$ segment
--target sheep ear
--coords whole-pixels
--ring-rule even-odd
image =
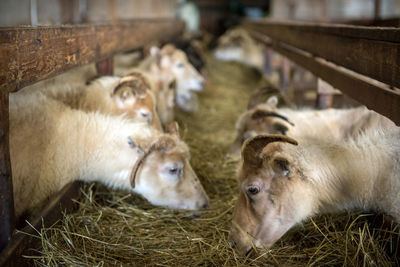
[[[271,135],[259,135],[249,139],[245,141],[242,147],[242,157],[245,165],[255,168],[260,167],[262,163],[261,153],[266,146],[271,143],[276,142],[286,142],[295,145],[299,144],[293,139],[286,136],[269,134]]]
[[[174,135],[178,137],[179,139],[180,137],[179,128],[179,124],[175,121],[173,122],[168,125],[168,132],[172,135]]]
[[[128,135],[127,140],[129,145],[132,149],[136,149],[138,153],[142,153],[145,151],[129,136]]]
[[[277,96],[272,96],[268,98],[266,102],[266,104],[272,107],[277,107],[279,101]]]

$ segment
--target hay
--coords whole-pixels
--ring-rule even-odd
[[[236,162],[224,162],[225,152],[234,138],[234,124],[238,116],[246,107],[250,91],[257,86],[257,79],[251,71],[237,65],[217,62],[208,57],[211,85],[206,92],[201,95],[199,112],[195,114],[178,114],[183,137],[191,148],[192,164],[211,199],[211,209],[202,212],[174,211],[152,206],[143,199],[125,192],[109,190],[103,186],[96,184],[85,186],[78,210],[74,214],[64,215],[60,226],[42,229],[38,234],[43,246],[38,257],[33,258],[35,265],[40,266],[70,265],[75,266],[175,266],[268,266],[272,265],[299,266],[336,266],[340,265],[355,266],[394,266],[399,264],[397,244],[400,238],[398,226],[381,226],[375,216],[355,213],[321,216],[309,221],[287,233],[271,250],[261,250],[250,258],[239,257],[229,246],[227,238],[231,223],[232,213],[238,190],[235,176]]]

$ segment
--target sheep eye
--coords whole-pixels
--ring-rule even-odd
[[[177,66],[179,68],[184,68],[185,64],[184,66],[184,63],[178,63]]]
[[[254,195],[258,194],[260,192],[260,188],[257,186],[250,186],[249,188],[248,186],[248,190],[247,188],[249,194]]]
[[[169,173],[173,175],[177,173],[178,172],[178,168],[174,167],[173,167],[169,169]]]
[[[278,125],[277,127],[276,125],[276,130],[282,134],[282,135],[286,135],[286,133],[287,129],[285,127]]]

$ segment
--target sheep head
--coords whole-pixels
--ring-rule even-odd
[[[155,108],[155,99],[150,87],[148,80],[139,72],[134,72],[124,77],[123,76],[116,87],[115,87],[111,96],[114,101],[115,101],[116,105],[121,112],[125,113],[131,118],[135,119],[139,121],[144,121],[148,123],[157,129],[161,130],[161,125],[157,114]]]
[[[279,109],[276,107],[278,99],[274,96],[268,99],[266,103],[258,105],[255,107],[247,111],[239,118],[236,126],[237,134],[236,138],[231,146],[229,153],[232,154],[237,155],[240,153],[240,149],[244,141],[259,134],[280,134],[284,135],[289,134],[290,136],[290,131],[295,125],[286,117],[279,113]]]
[[[270,247],[294,225],[310,215],[313,209],[312,204],[312,194],[302,173],[296,153],[298,149],[296,140],[282,135],[259,135],[248,140],[243,144],[242,155],[243,160],[239,176],[240,195],[236,204],[230,238],[240,254],[246,254],[253,246],[260,247]]]
[[[189,163],[190,155],[187,145],[180,139],[178,126],[175,122],[169,126],[169,133],[161,134],[148,148],[142,149],[143,153],[137,161],[133,168],[131,175],[131,184],[135,191],[143,196],[155,205],[165,206],[175,209],[199,209],[208,207],[209,199],[197,176]]]

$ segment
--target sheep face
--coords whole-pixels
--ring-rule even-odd
[[[120,114],[124,113],[130,118],[136,121],[146,122],[157,129],[162,130],[160,121],[155,109],[155,99],[148,83],[140,73],[133,73],[121,79],[119,83],[115,88],[112,95],[112,98]]]
[[[295,159],[291,157],[291,151],[295,149],[296,141],[285,136],[273,135],[261,135],[246,141],[242,151],[243,163],[240,171],[239,180],[240,193],[235,209],[232,228],[230,234],[231,242],[241,254],[246,254],[253,246],[269,248],[294,225],[310,215],[313,211],[313,195],[310,187],[304,178]]]
[[[294,126],[294,124],[289,121],[289,119],[279,113],[278,109],[276,108],[277,100],[276,96],[268,99],[267,104],[264,104],[257,106],[250,110],[245,112],[239,119],[236,127],[237,129],[237,135],[229,151],[229,154],[239,155],[242,144],[248,139],[257,135],[265,133],[266,134],[276,134],[289,135]]]
[[[204,87],[204,79],[188,60],[186,54],[182,51],[176,48],[171,45],[166,45],[160,50],[161,56],[160,65],[163,70],[169,73],[174,76],[176,80],[177,94],[181,92],[196,91],[202,91]]]
[[[263,70],[264,66],[264,47],[256,43],[245,30],[238,28],[229,31],[219,38],[217,47],[214,51],[214,58],[224,61],[234,61],[242,63],[249,66],[254,67],[261,71]]]
[[[219,38],[217,47],[214,51],[214,58],[224,61],[231,61],[244,62],[244,46],[243,48],[244,39],[240,32],[229,32]]]
[[[134,190],[155,205],[164,206],[174,209],[184,209],[193,210],[207,208],[209,204],[209,200],[206,193],[189,162],[190,158],[189,150],[187,146],[174,131],[170,134],[164,134],[153,144],[147,152],[147,156],[144,159],[141,168],[138,169],[134,183]]]

